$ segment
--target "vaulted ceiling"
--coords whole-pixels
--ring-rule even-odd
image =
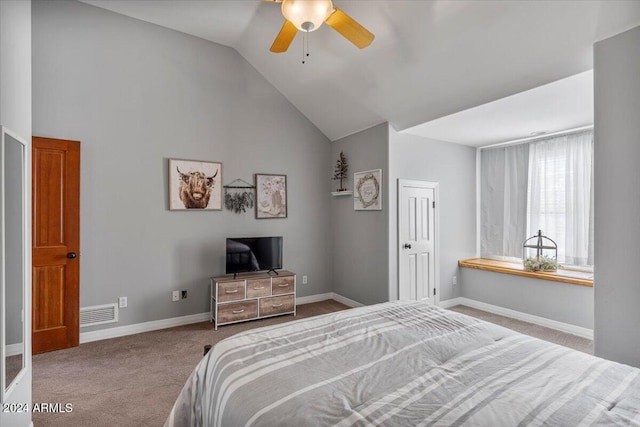
[[[334,4],[370,30],[376,37],[370,47],[360,50],[326,25],[308,35],[310,58],[302,65],[302,35],[298,34],[287,53],[275,54],[268,51],[283,22],[279,4],[252,0],[81,0],[86,3],[189,34],[234,48],[332,141],[383,122],[390,122],[395,129],[471,145],[479,145],[484,132],[481,126],[468,121],[471,133],[477,125],[478,138],[461,137],[442,131],[443,126],[451,131],[468,122],[453,121],[437,126],[438,133],[418,126],[474,107],[475,123],[486,123],[481,114],[496,116],[514,109],[511,96],[593,69],[593,43],[640,25],[640,0],[548,1],[334,0]],[[592,104],[585,107],[584,117],[592,117]],[[543,101],[548,105],[556,103],[552,94]],[[584,75],[576,77],[585,88]],[[556,84],[566,90],[571,84]],[[559,94],[556,99],[566,98],[567,94]],[[549,109],[538,108],[538,115]],[[575,94],[577,100],[586,95]],[[544,129],[546,123],[535,125]],[[528,136],[526,129],[520,137]]]

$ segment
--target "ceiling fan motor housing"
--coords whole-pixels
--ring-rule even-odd
[[[309,32],[318,29],[334,10],[331,0],[284,0],[281,6],[282,12],[285,18],[296,26],[300,31]]]

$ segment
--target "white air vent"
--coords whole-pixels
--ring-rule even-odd
[[[115,304],[109,304],[80,308],[80,327],[84,327],[97,325],[116,322],[118,321],[118,304],[114,303]]]

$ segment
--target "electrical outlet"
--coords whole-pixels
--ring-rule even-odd
[[[125,296],[123,297],[119,297],[119,308],[126,308],[128,304],[127,297]]]
[[[172,301],[174,302],[179,300],[180,298],[180,291],[176,291],[178,290],[172,292]]]
[[[452,279],[452,285],[457,285],[457,276],[453,276]]]
[[[181,293],[181,299],[186,299],[187,297],[187,290],[182,290]]]
[[[307,275],[303,275],[302,278],[302,282],[303,284],[307,284],[308,282],[308,277]]]

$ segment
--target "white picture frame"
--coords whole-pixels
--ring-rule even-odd
[[[383,193],[382,176],[382,169],[375,169],[373,170],[364,171],[354,173],[354,179],[353,183],[354,187],[353,193],[354,197],[354,210],[359,211],[378,210],[382,210]]]

